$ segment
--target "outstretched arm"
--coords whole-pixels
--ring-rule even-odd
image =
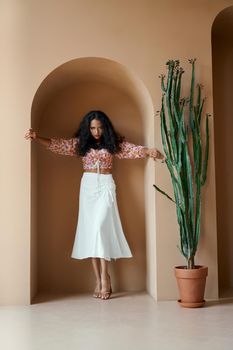
[[[164,156],[161,152],[154,148],[148,148],[144,146],[138,145],[125,141],[124,141],[120,143],[120,151],[115,154],[116,157],[120,159],[130,159],[143,158],[150,157],[154,159],[154,160],[159,159],[163,161],[166,160]]]
[[[66,139],[60,138],[57,139],[53,138],[49,138],[41,137],[36,134],[36,132],[31,129],[29,129],[25,136],[26,139],[37,141],[45,146],[46,146],[46,148],[55,153],[63,155],[76,156],[77,156],[76,147],[78,140],[77,138]]]
[[[146,152],[148,157],[153,158],[156,162],[156,160],[160,160],[163,164],[164,163],[166,158],[165,157],[158,149],[154,148],[148,148]]]
[[[25,139],[30,139],[31,141],[35,140],[42,144],[46,146],[50,146],[49,145],[51,141],[51,139],[49,138],[41,137],[40,138],[37,134],[31,127],[25,135]]]

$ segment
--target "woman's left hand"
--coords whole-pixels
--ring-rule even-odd
[[[165,162],[165,157],[160,151],[155,148],[150,148],[152,149],[148,149],[147,152],[148,156],[152,158],[156,161],[157,160],[161,160],[161,162]]]

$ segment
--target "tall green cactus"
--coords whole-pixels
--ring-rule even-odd
[[[178,223],[180,232],[180,248],[181,252],[187,261],[187,268],[190,269],[195,267],[194,259],[196,252],[200,235],[201,199],[201,187],[205,184],[206,178],[209,149],[209,137],[208,114],[206,114],[205,121],[205,146],[203,152],[203,134],[201,131],[201,127],[204,99],[201,95],[201,85],[197,84],[197,90],[196,103],[194,102],[195,70],[195,59],[189,60],[192,67],[192,72],[189,98],[181,98],[182,78],[184,72],[180,65],[179,61],[169,60],[166,64],[168,68],[168,75],[166,81],[164,75],[160,75],[161,81],[161,87],[163,92],[162,99],[162,104],[160,113],[161,125],[161,132],[163,147],[166,157],[166,163],[171,176],[174,193]],[[155,185],[154,185],[157,190],[171,199],[167,194]]]

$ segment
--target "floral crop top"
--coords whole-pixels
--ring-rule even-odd
[[[85,156],[82,156],[83,168],[84,170],[95,169],[99,170],[100,169],[106,169],[111,170],[112,168],[113,155],[106,149],[95,149],[91,148],[86,154]],[[65,139],[61,138],[56,139],[52,138],[50,144],[46,147],[51,151],[58,154],[72,156],[78,156],[76,150],[76,145],[78,141],[78,138]],[[137,145],[126,141],[120,142],[120,151],[114,154],[117,158],[122,159],[146,158],[145,146]]]

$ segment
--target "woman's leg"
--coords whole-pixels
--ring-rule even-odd
[[[93,294],[94,297],[99,298],[101,297],[101,282],[100,265],[100,259],[98,258],[92,258],[92,264],[94,272],[96,279],[96,287]]]
[[[101,298],[104,299],[109,299],[112,291],[111,288],[111,284],[110,277],[108,271],[108,261],[102,258],[100,259],[101,265],[101,286],[102,284],[101,293]]]

